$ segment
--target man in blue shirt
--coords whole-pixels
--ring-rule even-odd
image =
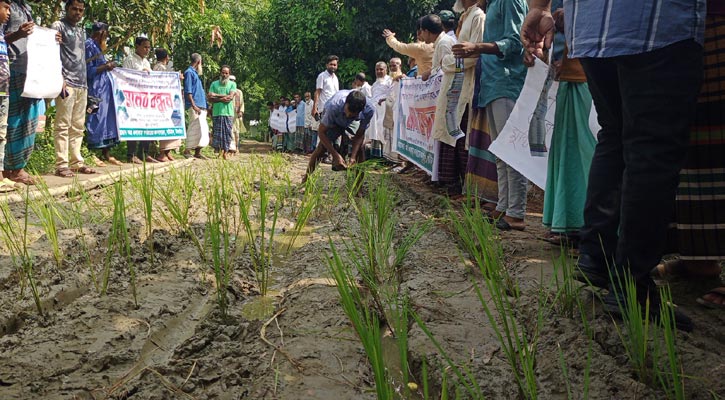
[[[191,158],[191,148],[195,151],[194,157],[200,159],[206,159],[208,158],[201,154],[201,149],[209,144],[209,131],[206,117],[208,105],[207,104],[206,96],[200,76],[202,72],[202,56],[196,52],[191,55],[191,64],[184,73],[184,90],[185,106],[188,116],[188,124],[186,146],[183,154],[185,158]]]
[[[705,0],[630,0],[564,0],[565,27],[570,57],[579,58],[585,71],[601,127],[590,171],[584,215],[584,227],[581,232],[578,279],[610,290],[603,299],[604,309],[617,316],[626,294],[621,282],[630,277],[636,285],[636,299],[643,306],[649,301],[649,316],[659,319],[661,301],[649,272],[660,262],[665,248],[667,227],[673,210],[680,169],[687,149],[689,130],[702,75]],[[543,49],[551,45],[554,22],[551,15],[549,0],[533,0],[522,31],[528,57],[543,57]],[[674,309],[677,328],[692,330],[692,320]]]
[[[347,140],[351,137],[352,142],[351,163],[364,161],[364,153],[360,151],[365,136],[365,132],[373,116],[375,108],[373,102],[367,98],[363,93],[357,90],[341,90],[334,94],[325,104],[323,116],[318,129],[319,144],[311,154],[307,172],[303,179],[303,183],[313,171],[327,152],[332,156],[332,167],[333,171],[346,169],[346,165],[343,157],[340,153],[340,149],[335,147],[334,142],[342,136],[342,147],[347,146]]]

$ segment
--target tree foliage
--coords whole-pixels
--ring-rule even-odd
[[[420,0],[405,1],[398,0],[272,0],[269,8],[259,16],[259,35],[260,55],[270,67],[281,89],[286,92],[310,90],[314,88],[314,80],[317,74],[324,69],[324,60],[329,53],[341,57],[339,77],[343,86],[349,85],[357,70],[346,67],[346,63],[358,66],[361,62],[367,67],[363,72],[372,72],[376,61],[387,60],[394,55],[381,36],[382,30],[388,28],[395,32],[400,40],[409,40],[413,37],[416,19],[428,13],[450,8],[454,1]]]

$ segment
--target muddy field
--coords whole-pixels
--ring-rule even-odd
[[[107,295],[101,296],[92,282],[108,254],[107,239],[111,224],[113,184],[87,192],[84,227],[91,263],[86,258],[77,228],[60,225],[58,234],[65,259],[57,268],[48,239],[35,216],[30,217],[28,234],[36,279],[45,315],[40,317],[27,286],[21,295],[22,280],[6,247],[0,254],[0,399],[376,399],[372,370],[359,339],[340,305],[340,297],[328,269],[330,244],[360,239],[357,214],[345,198],[335,202],[329,191],[290,251],[285,251],[294,222],[294,209],[303,195],[297,190],[280,211],[269,293],[261,297],[246,254],[239,254],[227,293],[230,300],[227,317],[222,317],[217,304],[213,270],[201,258],[191,239],[160,218],[154,220],[152,260],[140,198],[129,186],[125,211],[131,238],[131,258],[135,267],[138,307],[134,304],[126,260],[114,254]],[[540,193],[533,191],[527,232],[505,232],[493,238],[503,244],[505,267],[520,289],[520,295],[513,299],[515,318],[527,332],[538,331],[531,347],[535,353],[535,379],[539,399],[666,399],[657,382],[641,382],[630,366],[618,331],[587,288],[580,292],[591,331],[591,341],[579,315],[567,316],[553,308],[537,323],[537,306],[548,291],[560,250],[540,240]],[[434,224],[412,248],[400,271],[401,289],[408,294],[412,310],[419,315],[452,360],[471,371],[486,398],[513,399],[522,397],[501,345],[479,301],[474,284],[482,288],[483,299],[489,299],[481,273],[467,257],[454,230],[446,200],[414,175],[389,174],[397,198],[394,212],[402,232],[429,219]],[[713,284],[673,283],[674,300],[696,321],[694,333],[678,333],[677,342],[685,380],[686,399],[708,399],[725,397],[723,312],[700,308],[694,299]],[[446,362],[420,327],[411,318],[409,336],[410,381],[419,384],[409,398],[422,398],[422,368],[424,359],[432,398],[439,399]],[[192,228],[202,236],[206,208],[205,187],[197,187],[191,214]],[[285,155],[284,174],[294,187],[299,183],[307,161],[303,156]],[[345,185],[344,173],[333,172],[323,164],[319,183],[326,188]],[[198,177],[215,175],[218,161],[196,162],[190,167]],[[57,198],[62,210],[74,209],[78,195]],[[363,196],[385,171],[369,172]],[[386,359],[395,360],[397,349],[384,337]],[[23,202],[11,204],[12,213],[22,222]],[[456,377],[448,368],[448,392],[454,396]],[[248,165],[251,155],[242,154],[231,162]],[[159,175],[154,185],[167,185],[167,175]],[[271,155],[263,154],[263,161],[272,166]],[[459,398],[472,397],[459,390]]]

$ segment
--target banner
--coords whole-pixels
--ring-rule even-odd
[[[394,116],[395,126],[395,132],[393,136],[393,149],[401,155],[431,175],[435,182],[438,177],[438,146],[432,135],[432,128],[435,116],[436,102],[440,90],[443,75],[440,73],[430,77],[426,82],[419,79],[401,79],[400,94],[396,103]]]
[[[282,133],[287,132],[287,117],[285,111],[278,109],[273,109],[270,115],[270,127],[274,130],[276,130]]]
[[[286,123],[286,128],[288,133],[292,133],[296,132],[296,124],[297,112],[298,111],[294,110],[293,111],[286,113],[287,122]]]
[[[549,150],[554,126],[558,82],[549,82],[549,66],[537,58],[533,67],[529,68],[522,91],[506,124],[500,134],[489,147],[489,151],[523,175],[538,187],[544,189],[546,185],[549,151],[537,151],[530,143],[530,134],[537,134],[529,131],[533,120],[537,120],[540,124],[542,117],[545,130],[545,148]],[[595,109],[592,104],[589,121],[592,133],[595,137],[600,128],[597,122]],[[539,98],[545,95],[547,107],[539,107]],[[548,85],[548,90],[545,94],[541,93]]]
[[[64,79],[62,73],[62,65],[60,57],[60,47],[56,39],[57,31],[36,25],[33,29],[33,33],[27,38],[27,56],[28,60],[27,71],[22,97],[38,99],[46,98],[50,99],[55,98],[59,95],[63,87]]]
[[[184,116],[184,104],[179,73],[175,72],[146,72],[119,68],[115,68],[111,73],[119,137],[121,141],[134,140],[146,141],[159,140],[184,139],[186,135]]]

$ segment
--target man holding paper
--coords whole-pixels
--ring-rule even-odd
[[[63,88],[60,94],[56,99],[56,114],[54,122],[54,140],[56,156],[56,168],[55,175],[68,178],[73,177],[75,172],[85,174],[93,174],[97,171],[85,165],[81,152],[81,146],[83,141],[87,99],[87,83],[85,49],[86,36],[84,27],[78,23],[83,19],[85,8],[84,0],[66,0],[65,4],[66,16],[62,19],[53,23],[50,27],[60,32],[62,37],[61,52],[62,69],[64,80]]]

